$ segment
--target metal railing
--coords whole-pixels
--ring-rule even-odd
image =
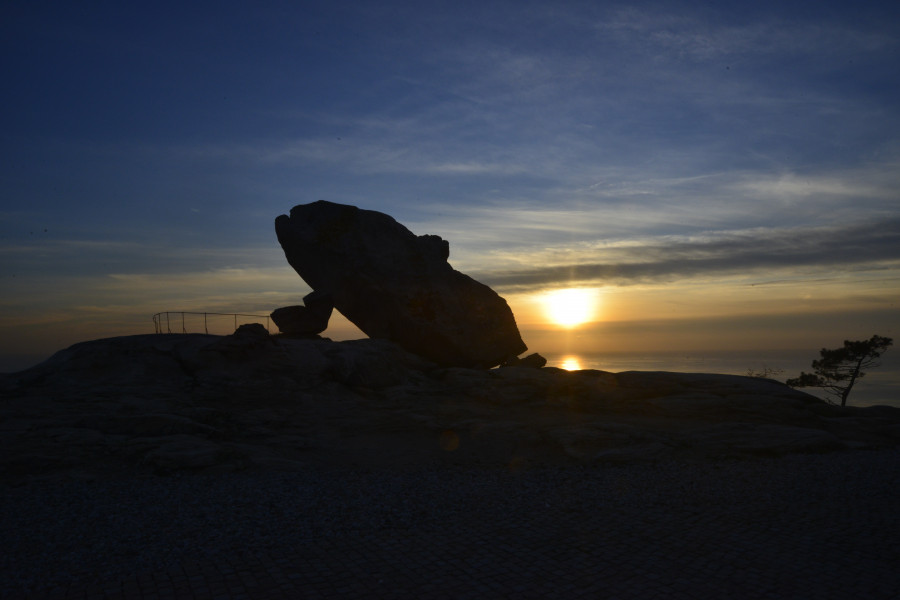
[[[209,334],[208,316],[220,316],[233,317],[234,321],[234,330],[236,331],[238,327],[238,317],[248,317],[261,319],[265,318],[265,326],[267,331],[270,331],[270,317],[267,315],[257,315],[237,313],[197,312],[179,311],[155,313],[152,317],[156,334],[168,333],[173,333],[172,328],[174,324],[177,332],[179,317],[180,316],[181,333],[185,334],[189,332],[185,321],[185,315],[199,316],[203,316],[203,327],[204,333]]]

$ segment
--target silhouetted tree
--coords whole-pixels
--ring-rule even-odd
[[[783,369],[770,367],[764,363],[762,370],[756,370],[750,367],[747,371],[747,376],[752,377],[770,379],[783,373]]]
[[[787,385],[793,387],[820,387],[829,391],[835,398],[839,397],[841,406],[845,406],[850,392],[856,381],[864,376],[866,370],[881,365],[876,361],[892,344],[892,339],[875,335],[867,341],[851,341],[845,340],[842,348],[834,349],[821,349],[820,354],[821,358],[812,362],[813,373],[801,372],[800,376],[786,381]]]

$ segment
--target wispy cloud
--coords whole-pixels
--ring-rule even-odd
[[[256,268],[265,269],[286,262],[273,232],[268,246],[245,244],[238,248],[215,240],[205,245],[165,245],[152,240],[141,241],[57,239],[22,243],[0,244],[0,253],[4,258],[3,275],[29,281],[40,278],[63,277],[76,273],[87,277],[112,275],[116,273],[177,274],[207,272],[223,269]]]
[[[625,285],[647,281],[667,282],[698,277],[708,278],[725,273],[747,275],[763,273],[771,279],[773,272],[792,273],[794,280],[804,273],[840,270],[882,270],[894,272],[900,267],[900,220],[837,227],[768,229],[720,232],[696,237],[673,236],[605,247],[567,248],[564,252],[552,249],[529,257],[539,267],[503,272],[481,271],[477,278],[500,288],[524,290],[576,282],[596,282],[609,285]]]
[[[860,201],[890,202],[900,200],[897,185],[900,181],[900,163],[895,162],[869,166],[864,169],[857,169],[851,173],[813,174],[805,175],[793,172],[779,174],[750,176],[735,182],[732,187],[736,190],[763,200],[779,199],[779,201],[792,203],[798,200],[811,199],[826,203],[832,199]],[[890,206],[881,204],[885,209]],[[859,210],[859,204],[854,205]]]
[[[646,48],[656,49],[658,55],[673,59],[711,60],[726,57],[763,57],[783,60],[785,56],[806,55],[821,57],[825,54],[845,56],[849,53],[865,53],[882,52],[898,47],[900,39],[888,31],[861,30],[852,24],[792,19],[773,14],[764,19],[737,24],[716,19],[714,10],[708,15],[653,11],[635,7],[615,9],[594,24],[598,31],[614,36],[626,43],[635,37],[640,37]]]

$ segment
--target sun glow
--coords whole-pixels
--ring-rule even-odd
[[[560,365],[561,368],[569,371],[582,370],[581,364],[578,358],[573,356],[566,356],[562,361]]]
[[[559,326],[571,329],[591,320],[596,312],[597,298],[597,289],[569,288],[549,292],[543,296],[542,301],[548,319]]]

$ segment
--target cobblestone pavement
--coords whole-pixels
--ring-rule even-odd
[[[690,481],[664,483],[659,490],[628,489],[628,469],[621,470],[622,490],[607,485],[607,498],[580,495],[574,487],[527,500],[528,511],[485,516],[476,511],[411,527],[384,521],[379,526],[327,538],[296,540],[290,552],[240,552],[103,584],[55,590],[41,598],[199,599],[352,598],[756,598],[900,598],[900,524],[896,478],[862,490],[855,479],[841,488],[842,474],[823,479],[812,489],[790,489],[790,472],[765,482],[765,469],[741,471],[742,482],[713,493],[690,490]]]

